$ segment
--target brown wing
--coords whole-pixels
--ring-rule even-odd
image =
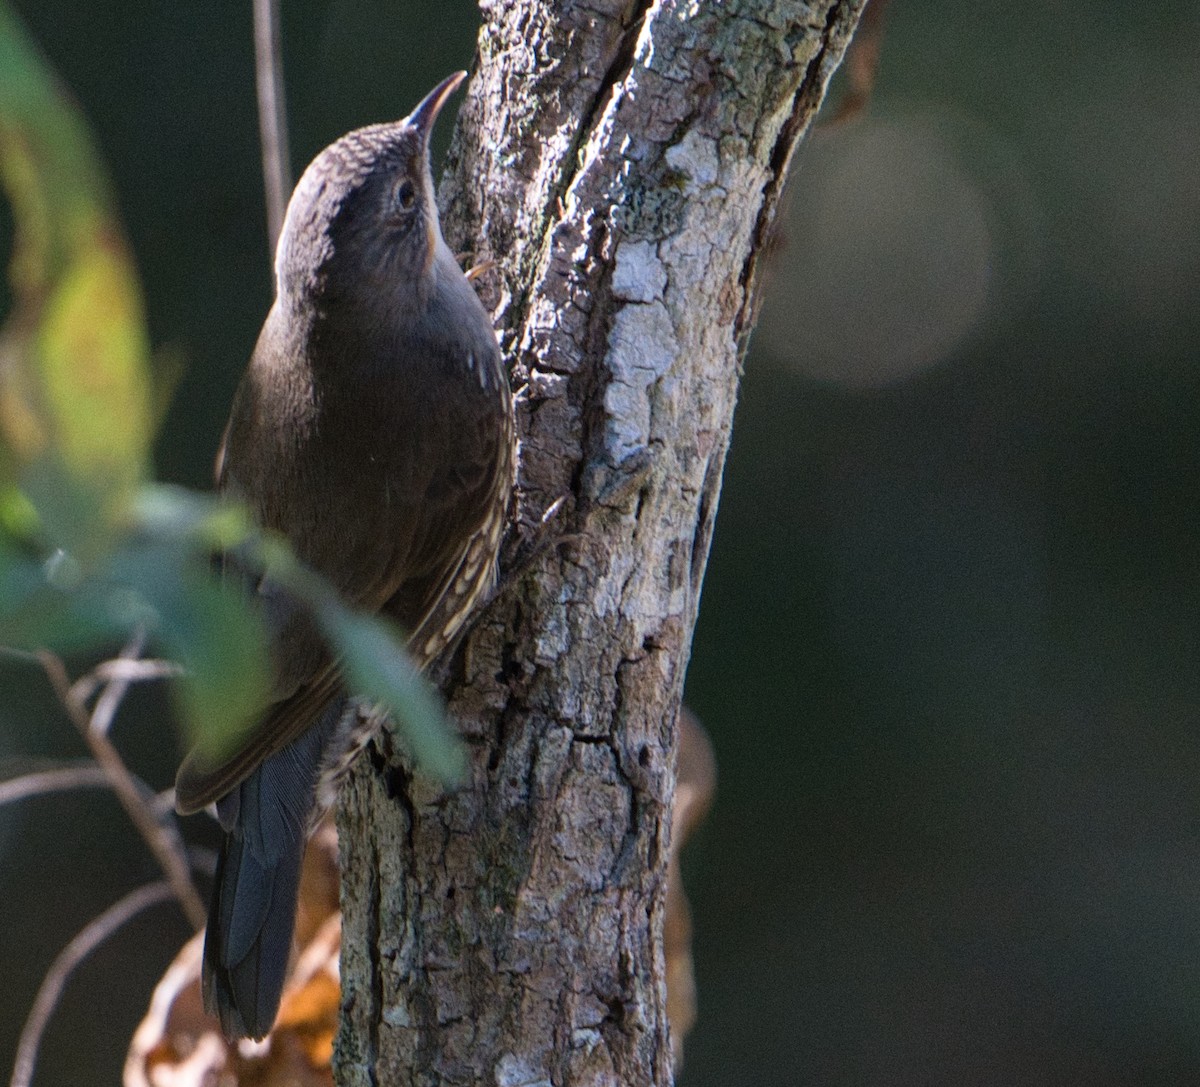
[[[218,559],[223,577],[243,580],[247,594],[257,596],[271,637],[273,703],[225,758],[214,760],[195,749],[184,758],[176,777],[176,809],[182,814],[191,814],[220,799],[252,772],[257,765],[290,743],[310,725],[340,690],[340,672],[325,646],[313,618],[273,583],[249,573],[234,554],[226,553]],[[260,521],[279,531],[286,528],[265,514],[263,488],[258,479],[240,480],[235,465],[246,463],[245,447],[262,415],[260,405],[263,394],[261,374],[255,374],[253,363],[239,386],[214,464],[216,489],[245,502]],[[264,334],[256,351],[256,357],[270,342]]]
[[[415,541],[413,569],[420,572],[406,580],[381,608],[409,633],[408,650],[419,667],[424,668],[453,640],[470,613],[495,582],[495,559],[513,485],[514,457],[512,424],[506,394],[499,412],[496,402],[477,402],[475,412],[461,412],[441,428],[442,433],[453,435],[453,454],[442,455],[443,470],[434,473],[421,500],[422,532]]]
[[[410,644],[421,667],[453,638],[471,608],[491,584],[495,551],[504,520],[513,469],[511,423],[505,387],[502,413],[493,392],[475,403],[433,386],[413,407],[413,418],[397,422],[396,407],[406,391],[398,388],[394,398],[380,387],[378,399],[353,402],[356,427],[340,426],[338,457],[323,455],[306,459],[301,472],[288,476],[287,459],[303,423],[286,418],[273,431],[280,436],[266,471],[263,457],[246,458],[247,443],[263,441],[262,426],[272,424],[268,409],[287,400],[270,387],[275,370],[252,366],[237,394],[217,464],[219,489],[244,493],[259,522],[293,537],[293,519],[315,516],[302,499],[313,494],[323,495],[321,516],[333,516],[342,532],[307,535],[326,549],[300,555],[329,578],[349,604],[370,611],[383,610],[416,636]],[[266,758],[283,748],[309,727],[340,690],[340,673],[311,618],[268,583],[258,584],[271,631],[276,701],[233,753],[221,762],[207,763],[195,752],[183,762],[176,783],[176,804],[181,812],[195,811],[225,795]],[[379,502],[331,512],[326,503],[337,503],[350,491],[343,478],[320,475],[345,464],[374,462],[377,447],[354,449],[361,435],[393,434],[388,454],[393,466]],[[423,358],[441,375],[453,375],[455,360],[430,343]],[[378,421],[371,418],[374,403],[392,405]],[[498,352],[489,334],[482,351]],[[324,410],[337,410],[327,395]],[[394,550],[377,545],[385,539]]]
[[[498,503],[482,528],[434,578],[406,585],[384,609],[390,613],[418,614],[420,618],[412,627],[407,648],[419,667],[424,669],[453,641],[474,608],[481,602],[495,582],[495,556],[506,513],[506,504]]]
[[[224,761],[208,765],[197,750],[188,754],[177,773],[175,803],[178,813],[185,815],[199,811],[227,794],[263,761],[296,739],[337,695],[341,685],[340,670],[331,661],[290,697],[272,706],[241,747]],[[389,614],[420,615],[407,644],[419,668],[424,668],[453,640],[469,613],[493,582],[494,549],[486,548],[490,530],[475,538],[442,569],[427,577],[407,582],[383,610]]]
[[[338,693],[341,683],[339,670],[332,662],[289,698],[273,706],[244,743],[232,756],[217,764],[206,764],[198,751],[190,752],[179,768],[176,780],[175,807],[184,816],[199,811],[223,797],[250,774],[261,762],[286,746],[308,728]]]

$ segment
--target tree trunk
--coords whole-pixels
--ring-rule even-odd
[[[442,190],[445,234],[452,248],[498,264],[481,282],[513,371],[521,436],[520,509],[526,539],[537,533],[542,511],[564,500],[541,534],[551,542],[478,621],[440,676],[470,753],[467,783],[454,791],[431,784],[386,740],[362,760],[343,794],[339,820],[343,865],[343,1022],[336,1059],[342,1084],[663,1085],[671,1082],[662,949],[663,894],[674,774],[675,723],[731,427],[741,357],[755,316],[762,257],[794,148],[819,105],[865,1],[748,0],[639,3],[492,0],[484,4],[480,54]]]

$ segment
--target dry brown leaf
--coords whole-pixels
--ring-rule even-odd
[[[692,924],[690,908],[683,885],[679,859],[680,850],[707,814],[715,795],[716,777],[715,756],[706,731],[692,712],[685,705],[680,712],[677,775],[668,866],[664,934],[667,988],[667,1013],[671,1031],[672,1054],[676,1073],[682,1066],[684,1039],[694,1024],[697,1012],[697,998],[692,952]]]
[[[148,1013],[136,1031],[128,1053],[123,1080],[125,1087],[332,1087],[331,1058],[340,1000],[338,967],[340,935],[336,833],[330,820],[325,821],[309,843],[302,871],[296,933],[300,949],[285,990],[276,1026],[263,1042],[228,1043],[221,1034],[218,1021],[203,1011],[200,983],[203,937],[200,933],[186,944],[155,989]]]
[[[864,111],[872,96],[881,61],[884,32],[884,14],[888,0],[869,0],[843,61],[847,89],[831,116],[820,122],[820,128],[832,128],[855,119]]]

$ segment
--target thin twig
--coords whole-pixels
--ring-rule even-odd
[[[197,846],[188,850],[189,862],[193,870],[200,872],[211,878],[215,873],[219,851]]]
[[[73,689],[80,701],[86,703],[103,683],[118,679],[128,682],[143,682],[182,676],[185,670],[176,662],[164,660],[115,658],[102,662],[91,671],[74,682]],[[36,655],[33,660],[37,663]]]
[[[115,677],[107,681],[97,700],[90,717],[90,726],[91,730],[107,737],[114,716],[132,681],[118,672]],[[117,663],[132,663],[137,661],[145,644],[145,631],[138,630],[116,659]]]
[[[870,0],[862,13],[857,30],[845,54],[842,67],[845,75],[847,89],[831,116],[821,119],[818,126],[822,130],[833,129],[858,118],[869,104],[879,73],[884,35],[883,15],[888,0]]]
[[[106,772],[91,759],[77,761],[14,759],[0,760],[0,806],[38,795],[81,788],[100,787],[111,790],[112,784]],[[154,816],[161,821],[172,816],[174,805],[174,787],[156,792],[141,778],[130,772],[130,776]]]
[[[175,661],[150,658],[128,659],[118,657],[104,661],[97,665],[93,672],[99,679],[106,682],[115,679],[137,682],[168,678],[174,678],[184,675],[186,671],[182,665]]]
[[[19,1038],[10,1087],[29,1087],[35,1069],[39,1046],[46,1027],[59,1001],[66,982],[74,970],[96,947],[137,914],[148,907],[172,897],[175,892],[169,883],[161,881],[141,887],[125,896],[82,929],[56,957],[41,984]]]
[[[152,809],[158,817],[163,818],[171,817],[174,813],[175,797],[175,790],[173,785],[154,794],[152,801]]]
[[[31,797],[48,793],[82,788],[109,787],[110,783],[107,775],[98,765],[89,763],[26,773],[0,781],[0,806]]]
[[[36,654],[32,652],[9,646],[0,645],[0,656],[15,660],[37,664],[38,662]]]
[[[120,755],[104,733],[94,728],[85,707],[74,694],[62,659],[47,651],[40,651],[39,656],[42,666],[66,712],[108,777],[110,784],[138,831],[157,859],[190,923],[199,929],[206,923],[206,910],[191,879],[187,862],[177,836],[172,834],[164,823],[157,820],[144,800],[136,781],[125,765]]]
[[[102,788],[111,791],[111,782],[106,772],[92,760],[79,763],[55,766],[25,772],[0,780],[0,807],[33,797],[58,792],[86,788]],[[165,819],[172,814],[174,803],[174,788],[154,793],[136,776],[134,781],[143,792],[155,815]],[[189,868],[211,877],[215,869],[217,852],[203,847],[193,846],[185,849]]]
[[[271,254],[275,253],[291,186],[287,131],[285,92],[282,70],[279,10],[278,0],[253,0],[256,67],[256,82],[264,183]]]

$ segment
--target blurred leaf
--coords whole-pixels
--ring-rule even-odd
[[[172,538],[185,541],[213,552],[231,550],[263,535],[243,507],[223,496],[200,493],[173,485],[149,484],[139,489],[134,502],[135,523],[141,530],[158,538]]]
[[[214,552],[237,550],[241,564],[263,572],[313,609],[334,654],[339,658],[350,691],[381,703],[402,728],[423,768],[443,780],[455,780],[462,771],[462,752],[446,723],[440,701],[430,682],[415,670],[406,651],[402,632],[381,618],[355,613],[343,605],[332,588],[295,558],[285,540],[257,529],[242,508],[224,498],[199,494],[176,487],[151,484],[140,489],[135,506],[139,528],[159,538],[182,538]],[[226,737],[210,735],[202,717],[203,743],[227,743]],[[257,659],[266,661],[266,651],[260,648]]]
[[[135,628],[144,628],[166,653],[186,667],[185,675],[171,684],[190,735],[203,735],[206,742],[230,743],[239,729],[249,727],[267,701],[269,688],[267,636],[261,618],[251,601],[238,588],[225,586],[209,569],[209,550],[200,537],[188,543],[170,534],[141,531],[114,549],[103,566],[85,571],[71,553],[59,549],[46,558],[0,533],[0,643],[31,651],[47,648],[59,653],[98,648],[126,639]],[[199,510],[216,504],[199,500],[189,507]]]
[[[59,455],[55,447],[28,464],[21,473],[19,489],[34,514],[35,537],[46,549],[64,548],[69,550],[90,569],[102,568],[106,553],[116,542],[119,525],[115,519],[111,493],[72,471]]]
[[[0,481],[0,533],[7,533],[12,536],[22,538],[29,538],[38,530],[39,522],[36,510],[25,494],[12,484]]]
[[[215,578],[209,569],[207,551],[180,547],[177,541],[159,539],[146,546],[124,548],[113,557],[114,580],[136,592],[152,612],[152,635],[170,657],[183,663],[186,675],[172,684],[188,734],[193,740],[201,735],[205,743],[232,744],[240,730],[251,727],[268,700],[269,685],[267,636],[261,617],[243,593]]]
[[[351,612],[330,595],[317,604],[317,614],[322,627],[341,660],[347,684],[353,692],[381,703],[402,727],[417,760],[425,771],[448,783],[460,780],[464,769],[463,755],[457,740],[447,727],[442,706],[432,684],[413,667],[398,630],[380,617]]]
[[[85,649],[120,639],[131,629],[129,591],[92,579],[82,581],[62,574],[63,552],[58,552],[45,559],[33,556],[0,534],[0,644],[31,651],[47,647],[59,653]]]
[[[59,494],[53,516],[43,518],[54,543],[76,550],[86,565],[104,553],[137,483],[145,476],[152,434],[147,339],[140,288],[117,220],[107,179],[84,122],[4,0],[0,0],[0,181],[12,206],[16,234],[9,272],[14,302],[11,316],[0,334],[0,430],[6,449],[0,468],[34,492],[29,496],[39,510],[50,494]],[[90,499],[80,508],[70,512],[71,502],[85,495]]]

